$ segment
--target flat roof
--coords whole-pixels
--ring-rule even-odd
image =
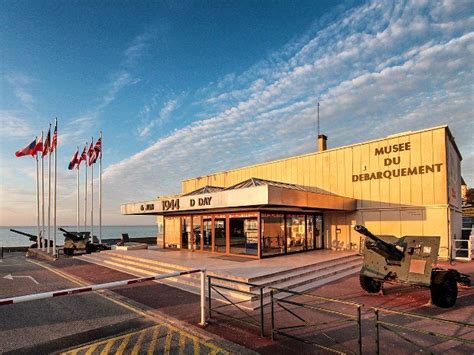
[[[250,168],[265,165],[270,163],[274,163],[284,161],[289,159],[298,158],[309,156],[317,154],[323,154],[341,149],[345,149],[351,147],[367,144],[378,142],[392,138],[405,136],[443,128],[447,130],[449,138],[461,160],[463,159],[458,148],[456,144],[453,136],[449,129],[448,125],[441,125],[433,127],[419,130],[415,131],[407,131],[389,135],[385,137],[367,141],[352,144],[343,146],[336,147],[321,151],[306,153],[301,155],[291,156],[274,160],[243,166],[226,170],[218,171],[205,175],[197,176],[189,178],[182,180],[182,182],[185,182],[197,179],[200,179],[212,176],[218,174],[231,172],[246,168]]]

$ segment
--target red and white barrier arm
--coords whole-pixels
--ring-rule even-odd
[[[159,274],[154,276],[131,279],[87,286],[83,287],[60,290],[56,291],[33,294],[15,297],[4,299],[0,299],[0,306],[10,304],[25,302],[36,300],[76,294],[111,288],[154,280],[158,280],[190,274],[201,272],[205,274],[205,269],[191,269],[193,270],[180,271],[164,274]],[[202,293],[204,290],[201,290]]]

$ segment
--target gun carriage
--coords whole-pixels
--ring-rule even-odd
[[[90,232],[69,232],[63,228],[59,228],[60,231],[62,231],[65,239],[64,242],[64,254],[72,256],[75,251],[84,252],[84,251],[88,254],[98,251],[104,250],[108,250],[111,248],[107,245],[94,240],[90,241]]]
[[[399,238],[391,236],[379,237],[371,233],[368,229],[361,225],[355,225],[354,230],[365,236],[364,263],[360,272],[360,286],[369,293],[378,293],[385,281],[393,281],[405,284],[430,288],[432,303],[439,307],[446,308],[454,306],[458,293],[458,285],[470,286],[469,276],[461,273],[454,269],[446,269],[435,267],[437,260],[440,242],[440,237],[406,236]]]
[[[24,232],[14,229],[10,229],[10,231],[14,232],[14,233],[28,237],[31,242],[35,243],[31,245],[30,248],[37,248],[38,246],[38,236],[28,233]],[[45,238],[40,234],[39,238],[40,242]],[[50,239],[50,246],[54,245],[53,244],[53,243]]]

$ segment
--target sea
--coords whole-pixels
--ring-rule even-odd
[[[157,225],[126,225],[122,226],[116,225],[111,225],[107,226],[102,226],[102,240],[111,239],[120,240],[122,233],[128,233],[130,238],[149,237],[156,237],[158,232]],[[14,229],[31,234],[36,235],[37,230],[37,226],[2,226],[0,229],[0,247],[6,247],[29,246],[32,244],[28,237],[20,235],[10,231],[10,229]],[[56,237],[58,246],[63,245],[64,237],[61,231],[57,230]],[[76,231],[76,226],[59,226],[69,231]],[[98,235],[98,226],[94,226],[94,235]],[[53,231],[51,227],[51,240],[53,235]],[[83,231],[82,227],[79,231]],[[47,236],[47,229],[45,235]]]

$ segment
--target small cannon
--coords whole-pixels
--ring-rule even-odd
[[[104,250],[108,250],[111,248],[105,244],[97,243],[90,241],[90,232],[69,232],[63,228],[59,228],[60,231],[62,231],[65,239],[64,242],[64,254],[72,256],[75,251],[80,251],[85,252],[89,254],[93,252]]]
[[[9,230],[15,233],[28,237],[30,241],[34,242],[35,243],[31,245],[30,248],[37,248],[38,246],[38,236],[24,232],[15,229],[11,229]],[[41,242],[44,238],[41,235],[41,231],[40,233],[40,240]],[[53,243],[50,239],[50,245],[52,248]]]
[[[393,281],[408,285],[420,286],[430,288],[432,303],[439,307],[448,308],[453,307],[457,299],[458,285],[470,286],[469,275],[463,274],[454,269],[445,269],[433,267],[437,261],[440,242],[440,237],[406,236],[399,238],[387,236],[381,237],[376,236],[362,225],[355,225],[354,230],[365,236],[364,263],[360,272],[360,286],[369,293],[379,293],[384,281]]]

